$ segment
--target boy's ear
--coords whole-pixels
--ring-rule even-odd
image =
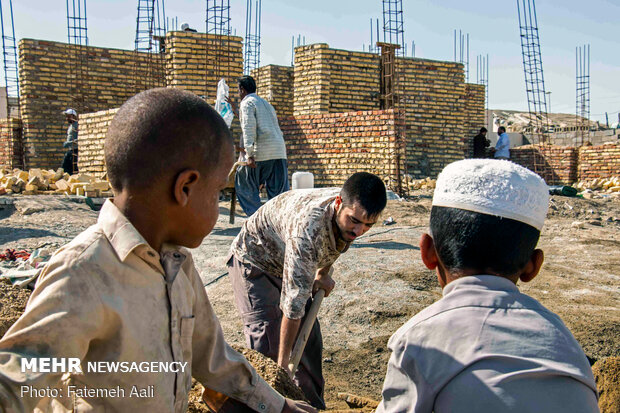
[[[196,170],[190,169],[186,169],[179,173],[174,183],[173,193],[174,199],[180,206],[185,207],[189,203],[189,199],[200,177],[200,173]]]
[[[420,247],[421,257],[424,264],[429,270],[435,270],[438,282],[442,290],[447,285],[448,281],[446,273],[441,264],[435,248],[434,241],[431,235],[425,233],[421,236],[420,243]]]
[[[528,262],[523,270],[519,276],[519,279],[523,282],[528,282],[532,280],[537,276],[544,261],[544,255],[543,251],[539,249],[535,249],[532,254]]]
[[[420,247],[421,257],[424,264],[427,268],[431,270],[435,270],[439,264],[439,260],[435,248],[433,238],[428,234],[424,233],[421,237],[420,242]]]

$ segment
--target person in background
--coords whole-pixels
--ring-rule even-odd
[[[490,141],[486,138],[487,133],[487,129],[484,127],[482,127],[479,132],[480,133],[473,138],[473,158],[486,158],[486,150],[490,145]]]
[[[506,160],[510,159],[510,142],[509,137],[504,126],[500,126],[498,129],[498,140],[495,147],[494,156],[495,159],[502,159]]]
[[[275,110],[271,104],[256,94],[256,82],[251,76],[243,76],[238,79],[238,88],[240,101],[239,108],[239,117],[243,136],[242,143],[237,149],[242,153],[247,164],[238,167],[235,179],[235,190],[241,206],[247,216],[252,216],[261,206],[259,191],[260,185],[264,184],[269,199],[289,190],[287,158],[285,145],[282,133],[279,126]]]
[[[63,147],[67,150],[63,158],[62,167],[65,172],[71,175],[72,174],[77,173],[77,165],[78,149],[77,145],[78,135],[78,122],[77,113],[74,109],[70,108],[63,112],[69,125],[67,129],[66,140],[63,144]]]

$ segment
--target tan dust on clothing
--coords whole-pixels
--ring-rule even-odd
[[[26,411],[64,412],[68,411],[165,412],[185,413],[192,376],[206,386],[243,402],[257,411],[280,413],[285,400],[261,378],[243,357],[225,342],[220,324],[213,311],[189,251],[169,245],[163,246],[161,256],[151,247],[110,200],[102,208],[98,221],[55,254],[41,275],[24,314],[11,328],[0,342],[0,393],[6,395],[9,390],[22,402]],[[99,361],[152,362],[188,362],[184,372],[163,372],[93,373],[87,370],[87,363]],[[67,373],[21,373],[22,357],[75,357],[81,360],[83,374]],[[69,385],[94,389],[124,389],[125,397],[70,398]],[[37,389],[48,387],[58,389],[62,397],[50,398],[21,397],[22,385],[30,385]],[[129,397],[133,385],[143,388],[153,386],[154,397],[139,398]],[[6,406],[7,400],[0,400]]]
[[[254,266],[275,277],[283,279],[280,306],[285,316],[290,319],[299,319],[303,317],[305,304],[311,295],[313,284],[317,270],[332,265],[340,255],[348,249],[348,244],[342,252],[338,251],[332,227],[332,221],[334,214],[334,201],[341,190],[337,188],[288,191],[274,198],[265,204],[246,221],[231,247],[231,253],[240,261]]]

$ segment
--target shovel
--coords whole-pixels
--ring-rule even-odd
[[[298,337],[291,353],[291,357],[288,366],[291,373],[294,376],[300,361],[307,342],[313,326],[318,314],[319,309],[325,294],[325,290],[319,289],[315,294],[313,301],[300,331]]]

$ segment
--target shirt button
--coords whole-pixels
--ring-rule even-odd
[[[260,403],[262,404],[259,405],[259,409],[262,410],[266,410],[266,408],[265,404]]]

